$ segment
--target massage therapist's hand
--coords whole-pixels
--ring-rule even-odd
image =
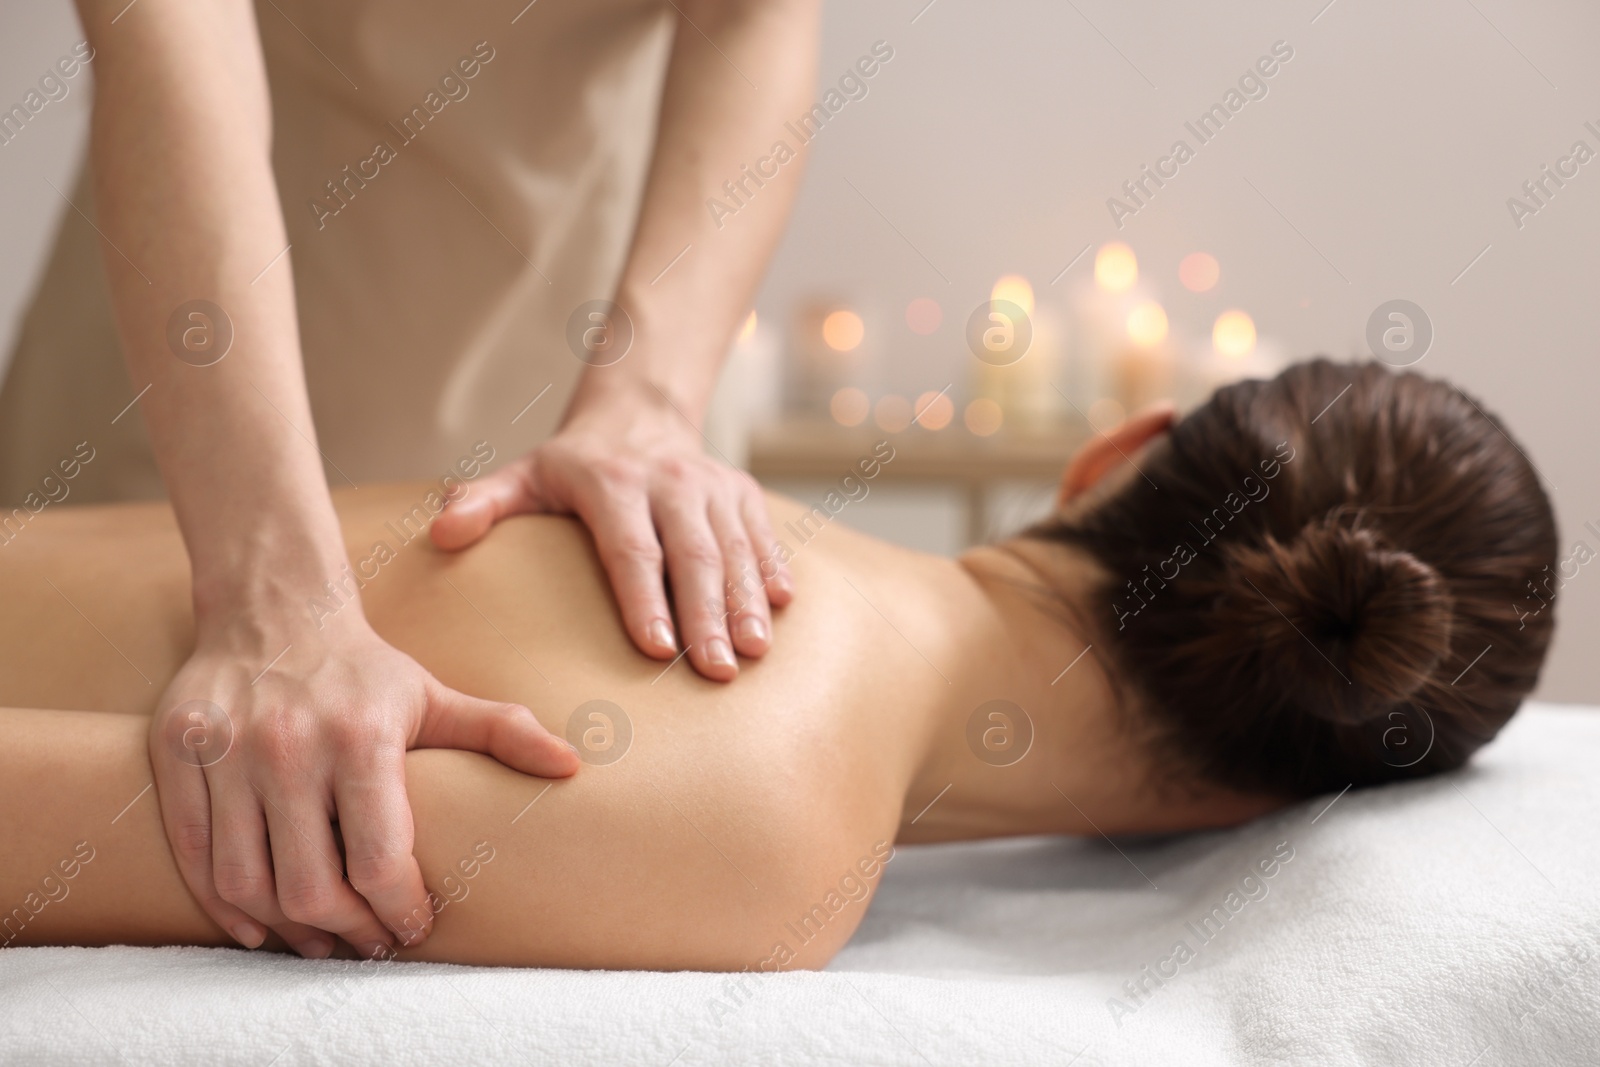
[[[611,399],[574,410],[560,430],[538,448],[482,480],[470,493],[449,506],[431,525],[434,544],[451,551],[477,542],[501,518],[529,512],[572,513],[586,522],[615,591],[626,630],[641,651],[662,660],[679,653],[663,577],[670,578],[680,634],[695,670],[714,680],[729,681],[739,673],[734,654],[758,658],[769,648],[772,632],[769,605],[783,607],[792,597],[791,577],[779,561],[764,497],[752,478],[706,455],[698,432],[658,393],[649,390],[640,400]]]
[[[384,642],[361,617],[359,604],[349,604],[320,631],[298,622],[276,631],[255,613],[250,625],[199,633],[196,650],[166,690],[152,725],[151,756],[166,830],[182,875],[201,907],[240,943],[257,948],[270,927],[305,957],[326,957],[338,936],[368,958],[383,946],[419,944],[431,929],[432,911],[413,849],[413,825],[404,782],[404,752],[415,747],[447,747],[482,752],[523,773],[554,777],[572,775],[579,764],[569,745],[549,734],[527,708],[468,697],[441,684],[414,660]],[[201,700],[226,710],[208,713]]]
[[[729,681],[739,673],[735,654],[763,656],[772,638],[770,606],[783,606],[793,595],[760,491],[749,477],[705,457],[698,428],[728,353],[787,220],[805,163],[797,159],[740,209],[737,226],[704,211],[704,193],[771,149],[771,131],[813,101],[821,5],[815,0],[683,0],[676,11],[699,31],[675,35],[666,71],[646,182],[625,261],[611,296],[626,322],[630,340],[616,358],[595,362],[573,349],[586,365],[558,432],[538,448],[491,476],[441,513],[432,525],[434,544],[452,550],[477,542],[500,518],[524,512],[572,512],[587,524],[612,584],[627,633],[643,652],[663,660],[675,656],[680,639],[694,668],[709,679]],[[741,69],[762,71],[762,92],[752,94]],[[669,580],[678,626],[675,633],[665,583]],[[609,312],[600,335],[612,338]]]

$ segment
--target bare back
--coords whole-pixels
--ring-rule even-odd
[[[934,603],[958,580],[951,564],[879,544],[818,518],[790,500],[771,499],[775,523],[793,555],[796,601],[776,618],[773,651],[725,686],[638,653],[624,635],[607,583],[582,526],[564,518],[530,517],[505,521],[479,546],[454,556],[437,551],[402,520],[427,494],[426,486],[380,486],[345,492],[337,501],[367,615],[379,633],[448,684],[478,696],[527,704],[549,729],[578,743],[586,765],[573,779],[552,783],[514,773],[474,753],[415,751],[407,759],[419,859],[431,889],[448,897],[447,878],[467,893],[441,910],[434,938],[415,955],[468,962],[634,967],[759,967],[785,945],[785,967],[820,963],[843,943],[862,915],[895,832],[932,708],[952,684],[933,666],[948,640]],[[188,897],[166,851],[153,795],[145,795],[114,824],[108,820],[149,781],[144,721],[192,642],[186,558],[169,510],[158,504],[46,509],[0,551],[0,709],[53,709],[79,713],[71,738],[60,737],[59,716],[3,710],[0,725],[15,741],[7,773],[19,784],[0,798],[0,826],[44,810],[61,825],[0,844],[7,902],[80,839],[96,842],[97,858],[78,879],[74,907],[38,916],[28,941],[226,942]],[[308,618],[348,608],[336,584],[307,606]]]

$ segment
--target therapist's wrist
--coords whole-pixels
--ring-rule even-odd
[[[680,376],[658,374],[641,359],[638,365],[625,369],[620,365],[588,368],[574,393],[560,427],[561,431],[597,430],[630,437],[655,436],[668,431],[697,435],[703,422],[708,399],[700,390],[685,385]]]
[[[312,615],[304,600],[295,608],[282,608],[266,611],[240,605],[239,610],[217,612],[203,620],[196,619],[195,653],[215,658],[237,659],[264,665],[286,649],[337,648],[351,638],[369,635],[373,632],[362,610],[359,598],[319,618]]]
[[[569,416],[588,408],[612,413],[629,410],[647,414],[668,411],[697,430],[702,423],[719,370],[732,339],[735,323],[721,324],[722,312],[701,307],[702,300],[666,297],[625,277],[615,297],[619,312],[626,315],[631,342],[625,354],[614,363],[586,366],[569,405]]]
[[[268,601],[231,600],[204,615],[196,611],[195,653],[265,663],[289,647],[309,648],[313,645],[336,647],[347,639],[368,636],[372,631],[358,594],[352,589],[349,597],[333,598],[324,590],[295,600],[278,597]]]
[[[332,613],[349,618],[364,618],[357,585],[349,572],[348,558],[342,547],[308,546],[295,551],[271,553],[241,552],[228,559],[194,567],[192,599],[197,631],[215,631],[236,628],[241,620],[257,619],[260,628],[278,634],[308,624],[315,628],[320,619],[319,603]]]

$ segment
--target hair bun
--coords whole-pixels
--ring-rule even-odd
[[[1261,547],[1233,544],[1224,547],[1230,606],[1238,610],[1239,631],[1257,643],[1267,670],[1278,678],[1293,703],[1329,721],[1360,724],[1415,695],[1450,653],[1454,602],[1441,575],[1428,563],[1387,543],[1375,532],[1336,513],[1309,523],[1287,544],[1270,538]],[[1226,627],[1236,620],[1219,618],[1218,624]]]

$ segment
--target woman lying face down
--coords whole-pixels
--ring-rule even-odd
[[[552,736],[496,747],[503,763],[468,751],[412,750],[405,761],[418,861],[433,896],[408,928],[340,931],[366,953],[477,964],[770,970],[823,966],[851,936],[900,844],[1034,833],[1110,835],[1233,825],[1312,794],[1452,770],[1497,732],[1535,683],[1554,621],[1517,608],[1556,556],[1555,523],[1534,471],[1497,423],[1451,386],[1376,366],[1316,362],[1224,389],[1186,418],[1151,411],[1088,443],[1066,469],[1057,515],[1017,538],[946,561],[885,544],[833,524],[786,548],[797,595],[776,621],[783,638],[727,686],[641,656],[626,636],[582,526],[556,517],[515,518],[470,552],[445,556],[420,539],[402,545],[361,596],[373,626],[447,685],[531,708],[545,729],[577,747],[576,774],[540,779],[505,764],[563,774],[575,764]],[[232,944],[192,900],[177,872],[152,791],[147,736],[167,737],[172,711],[153,704],[193,641],[185,556],[168,508],[155,505],[52,509],[0,556],[0,944]],[[351,555],[364,554],[421,487],[367,487],[338,501]],[[226,719],[195,721],[210,748],[188,744],[180,719],[170,742],[227,768]],[[217,869],[219,892],[244,897],[270,872]],[[326,902],[290,895],[289,919],[315,927]],[[308,608],[306,632],[287,655],[316,655],[317,618]],[[775,527],[807,509],[774,497]],[[291,847],[288,826],[273,828],[271,848]],[[333,866],[375,857],[324,856]]]

